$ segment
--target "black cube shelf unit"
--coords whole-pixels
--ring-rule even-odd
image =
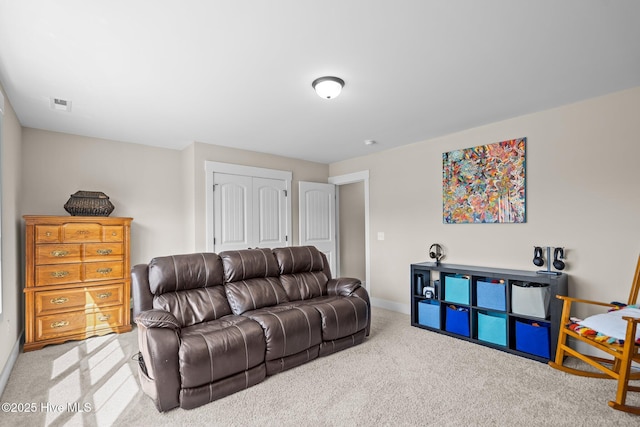
[[[417,327],[448,335],[545,363],[555,357],[562,306],[556,295],[568,295],[567,274],[540,274],[533,271],[527,271],[448,264],[424,263],[411,264],[411,325]],[[424,296],[424,287],[435,287],[435,295],[430,298]]]

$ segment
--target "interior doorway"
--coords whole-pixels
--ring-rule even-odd
[[[370,283],[369,216],[369,170],[328,178],[329,183],[336,185],[338,218],[337,225],[338,244],[337,253],[337,267],[336,272],[341,276],[357,277],[362,279],[366,289],[370,292]]]

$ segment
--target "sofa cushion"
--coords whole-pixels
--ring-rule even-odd
[[[222,260],[224,271],[224,278],[225,282],[235,282],[255,278],[274,277],[278,277],[278,266],[274,257],[270,249],[246,249],[248,250],[225,251],[218,254]]]
[[[232,313],[225,294],[223,285],[223,270],[221,261],[217,254],[210,253],[197,253],[153,258],[149,265],[149,286],[153,296],[153,308],[167,311],[174,315],[183,327],[217,319]]]
[[[252,250],[226,251],[220,254],[224,269],[226,296],[234,314],[239,315],[249,310],[253,310],[288,302],[287,296],[278,276],[278,269],[275,258],[269,249],[254,249]]]
[[[233,313],[227,301],[224,286],[217,286],[162,294],[154,298],[153,303],[153,308],[167,311],[175,316],[178,321],[183,327],[214,320]]]
[[[182,329],[180,337],[179,360],[180,367],[181,385],[183,389],[201,386],[250,369],[264,362],[265,350],[265,340],[262,328],[255,322],[245,317],[232,315],[212,321],[203,323]]]
[[[259,323],[263,329],[266,342],[266,352],[265,357],[266,361],[282,358],[296,354],[318,345],[322,341],[321,334],[321,320],[319,312],[312,307],[305,305],[292,306],[287,304],[246,312],[244,315]]]
[[[338,339],[346,337],[366,329],[369,322],[369,312],[367,303],[363,299],[356,297],[350,297],[328,296],[313,299],[305,302],[310,306],[314,308],[320,313],[322,320],[322,339],[324,342]]]
[[[277,261],[280,275],[287,274],[318,271],[323,271],[324,265],[321,253],[318,249],[312,246],[299,246],[297,247],[286,247],[273,249],[273,253]]]
[[[214,286],[223,284],[223,270],[219,256],[213,253],[196,253],[192,254],[178,255],[153,258],[149,264],[149,286],[152,294],[157,295],[170,292]]]
[[[292,247],[278,248],[273,250],[276,259],[278,264],[280,275],[280,279],[290,301],[304,300],[327,295],[327,286],[328,278],[325,273],[325,262],[324,264],[322,253],[312,246],[304,246],[300,247]]]

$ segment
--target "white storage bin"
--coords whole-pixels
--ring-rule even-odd
[[[536,286],[525,283],[513,283],[511,289],[511,313],[542,318],[544,319],[548,316],[550,297],[550,289],[548,285],[540,285]]]

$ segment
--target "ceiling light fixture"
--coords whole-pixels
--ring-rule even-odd
[[[63,99],[57,98],[51,98],[50,101],[50,106],[52,109],[61,111],[70,112],[71,110],[71,101]]]
[[[330,99],[337,97],[340,93],[342,89],[345,84],[344,80],[337,77],[329,76],[321,77],[313,81],[312,86],[318,95],[323,98]]]

